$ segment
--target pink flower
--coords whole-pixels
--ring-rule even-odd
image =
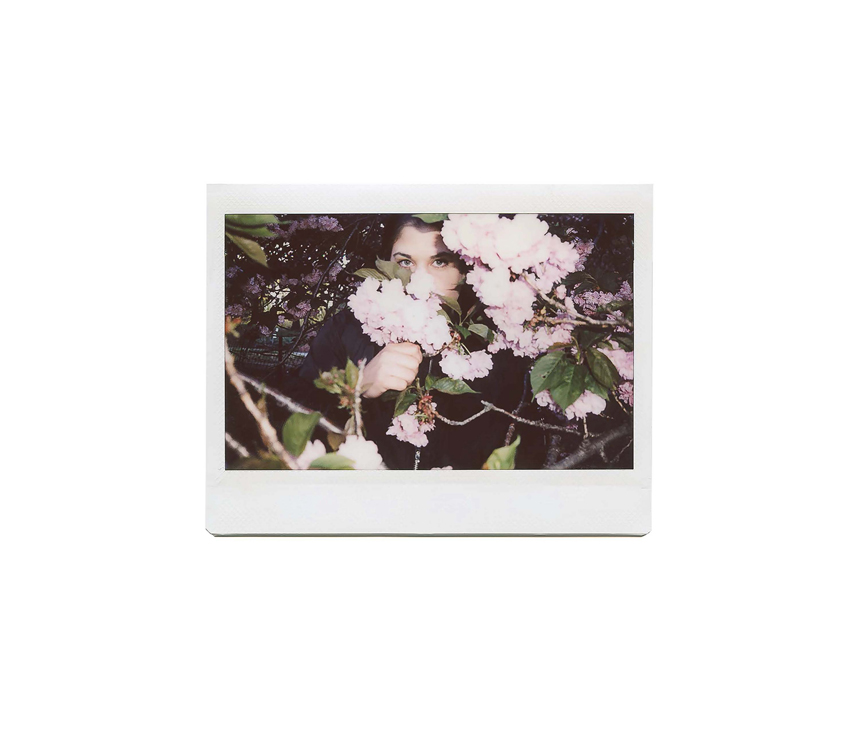
[[[427,271],[421,270],[417,270],[411,276],[410,281],[406,288],[407,293],[420,300],[427,300],[430,295],[435,292],[436,280]]]
[[[601,350],[612,362],[623,379],[630,380],[634,380],[634,352],[621,349],[616,341],[610,341],[611,348]]]
[[[630,406],[634,406],[634,383],[631,381],[626,381],[618,385],[618,394],[622,400]]]
[[[355,317],[361,322],[364,333],[381,346],[391,342],[417,342],[426,354],[432,355],[451,342],[452,332],[446,319],[438,314],[442,305],[438,297],[426,295],[424,299],[416,298],[405,292],[402,282],[398,279],[381,281],[368,277],[349,298],[348,302]],[[419,277],[416,285],[420,294],[430,285],[427,279]],[[430,275],[424,274],[430,280]]]
[[[428,439],[425,433],[434,429],[435,425],[433,422],[417,419],[417,408],[415,404],[409,407],[406,412],[394,418],[387,432],[387,435],[394,436],[401,441],[410,443],[417,447],[425,447],[428,443]]]
[[[492,368],[493,363],[491,355],[484,351],[478,351],[465,355],[453,350],[444,350],[440,364],[443,373],[450,378],[460,380],[471,380],[486,376]]]
[[[583,419],[589,414],[601,414],[608,403],[601,397],[589,391],[585,391],[575,402],[563,410],[554,402],[549,391],[545,390],[538,393],[535,399],[540,406],[544,406],[557,413],[563,413],[567,419]]]

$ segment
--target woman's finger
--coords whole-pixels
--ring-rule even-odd
[[[418,370],[418,368],[420,361],[413,357],[405,353],[394,353],[392,356],[392,363],[415,370]]]
[[[385,380],[386,390],[395,390],[402,391],[407,388],[410,382],[404,380],[398,376],[390,375]]]
[[[402,352],[411,356],[417,359],[417,362],[421,362],[423,356],[419,345],[414,343],[406,342],[391,344],[395,346],[393,349],[397,352]]]
[[[418,373],[418,369],[399,364],[393,364],[391,368],[388,369],[387,373],[389,376],[393,376],[405,379],[408,384],[412,382],[416,377]]]

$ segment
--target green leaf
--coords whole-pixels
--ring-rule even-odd
[[[433,386],[437,379],[432,376],[431,374],[427,374],[425,379],[425,383],[424,388],[427,391],[432,390]]]
[[[227,214],[225,217],[225,226],[234,226],[242,228],[258,228],[278,223],[276,216],[269,214]]]
[[[250,239],[229,233],[226,233],[226,237],[237,246],[250,258],[263,266],[268,268],[268,263],[265,253],[258,243]]]
[[[309,465],[309,469],[342,470],[348,470],[353,469],[354,462],[350,459],[336,452],[332,452],[316,459]]]
[[[363,278],[374,278],[380,280],[386,280],[390,278],[381,272],[376,269],[372,268],[362,268],[354,272],[354,275]]]
[[[596,331],[589,330],[585,328],[581,328],[577,330],[576,336],[579,343],[583,348],[588,348],[602,340],[605,336],[605,333]]]
[[[394,410],[394,417],[398,416],[405,412],[410,406],[418,401],[418,395],[415,389],[409,388],[400,393],[396,400]]]
[[[460,307],[457,299],[440,295],[438,295],[443,304],[448,307],[459,315],[461,315],[462,311]]]
[[[558,351],[545,354],[535,362],[530,375],[530,380],[534,396],[548,388],[561,378],[558,370],[565,361],[563,352]],[[553,372],[557,374],[552,378],[550,378]]]
[[[629,333],[616,333],[612,335],[612,339],[616,341],[623,349],[630,352],[634,350],[634,336]]]
[[[395,390],[389,389],[379,396],[381,401],[385,401],[384,402],[393,400],[394,401],[402,392]]]
[[[619,375],[617,369],[608,357],[596,348],[592,348],[587,351],[587,359],[590,370],[596,380],[610,390],[619,380]]]
[[[585,389],[601,397],[607,401],[609,397],[609,391],[592,376],[589,377],[585,376]]]
[[[333,432],[328,432],[327,436],[326,436],[328,443],[332,450],[338,450],[340,445],[345,441],[347,434],[337,434]]]
[[[432,223],[447,220],[448,218],[448,214],[430,213],[423,214],[412,214],[417,218],[418,218],[426,223]]]
[[[319,412],[312,412],[307,414],[297,413],[293,413],[287,420],[284,425],[282,433],[284,448],[294,456],[300,456],[311,436],[316,425],[322,416]]]
[[[573,364],[569,362],[563,362],[563,377],[554,386],[549,386],[549,390],[552,398],[558,406],[565,410],[569,406],[573,404],[585,390],[585,377],[588,372],[584,366]]]
[[[478,335],[490,344],[494,341],[495,335],[492,330],[482,323],[476,323],[469,326],[469,331]]]
[[[401,267],[398,263],[379,259],[376,259],[376,266],[387,278],[394,279],[400,279],[405,287],[410,282],[411,272],[408,268]]]
[[[348,358],[346,365],[345,372],[345,382],[350,388],[354,389],[357,383],[359,376],[359,367]]]
[[[455,330],[465,339],[470,336],[470,330],[460,325],[454,325]]]
[[[461,380],[444,377],[439,379],[434,382],[433,387],[436,390],[445,393],[455,395],[469,393],[480,393],[470,388],[468,384]]]
[[[517,449],[520,443],[521,437],[518,435],[515,441],[508,446],[495,449],[488,458],[482,468],[488,470],[511,470],[515,468],[515,461]]]
[[[277,218],[273,215],[231,215],[225,215],[225,229],[227,233],[233,234],[244,237],[267,238],[273,238],[280,235],[269,230],[268,225],[278,223]]]

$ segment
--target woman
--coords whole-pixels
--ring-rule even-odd
[[[304,381],[311,383],[319,374],[334,367],[344,367],[347,360],[364,360],[364,422],[367,438],[375,441],[389,469],[430,469],[435,468],[480,469],[493,449],[503,446],[511,420],[507,415],[489,412],[460,427],[437,421],[436,428],[428,433],[429,443],[420,449],[386,434],[393,417],[394,401],[380,398],[388,391],[403,391],[418,377],[422,383],[427,375],[442,377],[438,357],[426,358],[416,343],[391,343],[381,348],[362,332],[361,324],[347,308],[336,315],[319,331],[298,374],[302,382],[299,392],[305,393]],[[466,265],[443,243],[440,233],[442,222],[426,223],[414,216],[401,216],[388,228],[383,257],[412,272],[425,270],[434,278],[436,294],[458,299],[464,313],[477,301],[470,287],[462,283]],[[481,411],[481,400],[487,401],[512,412],[523,398],[525,374],[529,363],[504,350],[493,356],[493,368],[487,376],[469,383],[479,394],[450,395],[431,391],[439,415],[455,421],[462,421]],[[335,397],[315,389],[309,404],[333,419],[337,404]],[[522,433],[526,453],[532,445],[525,443],[541,436]],[[518,466],[525,462],[518,453]]]

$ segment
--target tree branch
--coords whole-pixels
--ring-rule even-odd
[[[259,409],[248,392],[242,378],[236,369],[233,356],[226,345],[225,350],[225,366],[230,381],[236,390],[245,407],[256,422],[261,437],[266,447],[286,465],[288,469],[293,470],[299,469],[294,459],[287,451],[277,438],[277,432],[268,419]]]
[[[562,470],[571,469],[590,458],[611,442],[619,438],[632,433],[631,425],[625,424],[596,438],[587,441],[583,441],[573,453],[564,459],[548,468]]]
[[[487,401],[480,401],[485,408],[462,421],[457,421],[449,419],[437,413],[436,418],[443,422],[453,426],[463,426],[483,415],[489,412],[494,411],[508,416],[514,420],[532,426],[546,430],[566,432],[575,434],[578,433],[577,427],[555,425],[540,421],[536,421],[520,417],[509,411],[502,409]]]
[[[245,447],[241,444],[235,439],[227,432],[225,432],[225,440],[227,445],[232,449],[238,453],[240,457],[249,458],[250,454]]]
[[[280,405],[294,413],[312,413],[312,410],[296,402],[289,397],[283,394],[253,378],[243,373],[237,374],[246,382],[258,390],[263,389],[264,393],[271,397]],[[345,432],[324,417],[321,417],[318,423],[327,432],[341,435]]]

